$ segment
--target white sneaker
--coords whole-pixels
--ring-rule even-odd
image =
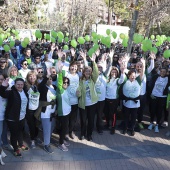
[[[153,128],[153,124],[151,122],[150,125],[148,127],[149,130],[152,130]]]
[[[64,145],[66,144],[61,144],[63,145],[59,145],[58,148],[63,151],[68,151],[68,148]]]
[[[2,156],[0,154],[0,163],[1,165],[5,165],[5,164],[2,159]]]
[[[8,157],[7,156],[3,150],[2,149],[1,153],[2,158]]]
[[[164,121],[161,126],[164,127],[168,127],[168,122]]]
[[[64,140],[64,144],[66,147],[70,146],[70,143]]]
[[[35,149],[36,147],[35,142],[33,141],[31,141],[31,149]]]
[[[155,133],[159,133],[158,125],[156,125],[154,131],[155,129]]]

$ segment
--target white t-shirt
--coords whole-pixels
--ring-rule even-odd
[[[106,92],[106,81],[107,81],[103,74],[100,74],[98,77],[97,81],[96,82],[95,87],[98,97],[98,101],[104,101],[105,100]]]
[[[19,92],[21,99],[21,103],[20,116],[20,120],[24,119],[25,117],[27,104],[28,102],[28,100],[26,96],[24,91],[22,89],[22,92]]]
[[[165,77],[161,78],[163,77],[158,77],[155,83],[154,87],[152,91],[152,95],[156,96],[157,97],[166,97],[166,95],[163,95],[163,92],[166,87],[166,86],[168,82],[168,77]]]
[[[47,69],[52,67],[53,66],[53,62],[49,61],[46,61],[44,62],[47,68]]]
[[[122,84],[123,83],[125,78],[125,74],[121,74],[120,78],[116,78],[115,80],[115,78],[111,78],[109,82],[107,83],[106,88],[106,98],[109,99],[117,99],[118,97],[118,93],[117,95],[118,91],[118,84]]]
[[[29,71],[32,71],[29,69],[25,69],[21,68],[19,71],[19,72],[24,80],[25,80],[27,75]]]
[[[70,104],[73,105],[78,104],[78,97],[76,95],[76,91],[79,86],[79,78],[78,74],[73,75],[69,73],[65,76],[70,79],[70,84],[67,89],[69,98],[70,100]]]
[[[129,80],[127,80],[123,87],[123,94],[127,97],[133,98],[137,98],[140,94],[141,87],[140,86],[139,82],[136,80],[132,82]],[[139,101],[138,99],[136,104],[133,100],[129,100],[127,101],[123,100],[123,105],[128,108],[136,108],[140,107],[140,99]]]
[[[48,105],[47,107],[46,105],[46,109],[45,112],[41,112],[41,118],[50,118],[51,114],[55,112],[56,108],[56,106],[55,104],[53,108],[52,105]],[[51,101],[56,99],[56,92],[53,86],[52,85],[50,86],[46,86],[48,87],[47,98],[47,102],[51,102]]]
[[[91,99],[91,98],[89,84],[88,86],[89,80],[85,80],[87,81],[84,81],[86,92],[85,102],[85,106],[89,106],[94,104],[97,102],[93,103]]]
[[[7,101],[7,99],[3,98],[0,96],[0,121],[3,121],[4,119],[5,112]]]
[[[28,93],[29,99],[28,108],[31,110],[36,110],[37,109],[39,105],[39,101],[40,93],[38,92],[35,93],[32,89],[33,88],[30,88],[27,93]]]
[[[66,61],[61,63],[63,64],[63,66],[62,70],[68,71],[69,69],[69,67],[70,63]]]

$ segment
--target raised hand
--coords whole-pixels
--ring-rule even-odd
[[[62,61],[61,60],[57,60],[59,61],[57,62],[55,68],[57,73],[61,72],[63,67]]]
[[[75,56],[76,51],[74,50],[76,49],[72,48],[70,50],[72,56]]]
[[[48,78],[51,74],[50,68],[47,68],[47,76]]]
[[[100,52],[99,48],[95,53],[97,57],[98,55],[99,57]]]
[[[113,48],[112,51],[111,49],[109,55],[112,59],[113,58],[114,52]]]
[[[6,78],[4,81],[3,79],[2,86],[7,87],[9,86],[9,78]]]
[[[101,61],[104,62],[106,61],[107,57],[108,54],[106,53],[104,53],[101,58],[102,58]]]
[[[55,50],[55,46],[51,46],[51,50],[54,51]]]
[[[80,51],[80,56],[84,59],[82,60],[86,60],[86,53],[82,51]]]
[[[151,51],[150,56],[151,59],[155,59],[156,57],[154,53],[152,52]]]
[[[95,62],[96,58],[96,55],[93,53],[91,58],[90,58],[92,62]]]
[[[60,50],[58,50],[57,55],[58,55],[58,59],[61,59],[62,55],[63,57],[63,52]]]

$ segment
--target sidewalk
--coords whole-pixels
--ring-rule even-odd
[[[8,156],[3,159],[6,164],[5,166],[0,166],[0,170],[112,170],[114,169],[119,170],[127,169],[125,170],[155,169],[166,170],[170,169],[170,138],[165,138],[166,129],[160,129],[160,133],[155,133],[154,130],[150,131],[146,129],[139,133],[137,132],[134,137],[127,135],[129,134],[124,135],[120,133],[123,131],[117,130],[115,135],[110,135],[109,131],[104,131],[103,135],[99,135],[95,130],[93,136],[93,143],[86,140],[80,141],[77,137],[73,140],[69,140],[71,144],[68,152],[64,152],[60,150],[55,146],[58,141],[58,135],[53,135],[52,146],[54,150],[54,154],[48,155],[42,148],[38,147],[36,149],[27,151],[28,152],[22,152],[23,158],[16,158],[10,151],[4,151]],[[75,134],[79,136],[79,132]]]

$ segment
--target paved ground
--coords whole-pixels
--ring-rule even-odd
[[[64,152],[60,150],[55,146],[58,141],[58,136],[54,134],[52,142],[53,143],[52,147],[55,151],[54,154],[49,155],[41,148],[37,147],[36,149],[27,151],[28,152],[22,152],[23,156],[22,158],[17,158],[12,155],[9,151],[5,151],[8,156],[4,158],[5,166],[0,166],[0,170],[106,170],[110,170],[114,169],[119,170],[127,169],[125,170],[148,169],[157,169],[161,170],[166,169],[166,170],[170,169],[170,140],[167,138],[165,136],[166,129],[162,129],[157,134],[152,131],[145,129],[139,133],[137,132],[134,137],[129,136],[128,134],[124,135],[121,134],[121,131],[117,130],[115,135],[110,135],[108,131],[104,131],[104,135],[100,135],[94,132],[93,137],[93,142],[89,142],[86,140],[81,141],[77,138],[73,140],[69,140],[71,144],[68,152]],[[79,135],[78,131],[76,135]]]

